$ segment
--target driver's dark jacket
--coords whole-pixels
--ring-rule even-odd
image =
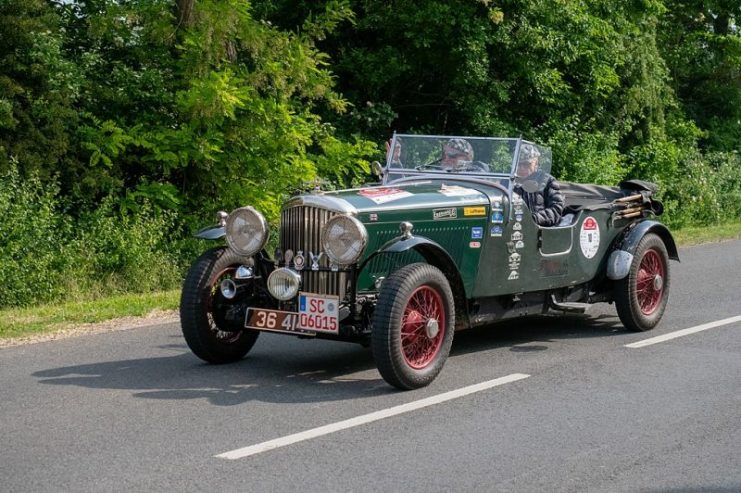
[[[550,175],[543,173],[536,173],[537,176],[532,176],[539,184],[538,190],[534,192],[525,192],[519,184],[514,186],[514,191],[520,195],[530,210],[534,220],[539,226],[554,226],[558,224],[562,216],[565,204],[564,197],[557,181]]]

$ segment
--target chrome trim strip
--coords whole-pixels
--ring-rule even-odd
[[[320,195],[304,195],[290,199],[284,204],[283,209],[284,210],[295,207],[304,206],[314,207],[323,209],[344,214],[356,215],[358,211],[354,206],[347,201],[339,198]]]

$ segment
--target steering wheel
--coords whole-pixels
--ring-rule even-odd
[[[428,163],[415,166],[415,168],[414,169],[419,171],[420,170],[430,169],[435,170],[440,170],[442,169],[440,165],[435,162],[431,162],[433,163]]]

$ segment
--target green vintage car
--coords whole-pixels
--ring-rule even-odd
[[[455,332],[505,319],[548,312],[583,312],[590,303],[615,302],[621,322],[630,330],[650,330],[660,321],[666,306],[670,282],[669,259],[680,260],[670,230],[653,218],[663,211],[652,184],[638,181],[622,182],[619,187],[560,183],[566,205],[559,223],[546,227],[537,225],[522,196],[543,191],[551,165],[550,149],[521,139],[407,135],[393,135],[385,166],[377,165],[379,184],[356,189],[314,192],[290,198],[282,208],[278,246],[273,253],[265,250],[270,228],[262,214],[251,206],[217,214],[218,224],[200,231],[197,237],[227,242],[204,253],[192,266],[184,282],[180,308],[182,330],[189,347],[199,357],[214,364],[240,360],[252,348],[261,331],[370,344],[380,375],[394,387],[412,389],[428,385],[440,372],[448,356]],[[537,156],[536,171],[524,177],[517,167],[521,160]]]

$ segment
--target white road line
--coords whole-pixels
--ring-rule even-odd
[[[736,316],[681,330],[639,341],[625,345],[625,347],[632,348],[640,348],[666,341],[691,334],[717,327],[730,324],[737,322],[741,322],[741,316]]]
[[[419,400],[356,417],[335,423],[315,428],[294,434],[216,455],[215,457],[234,460],[246,457],[336,432],[420,409],[437,404],[462,397],[498,386],[527,378],[531,375],[516,373],[507,376],[454,390]]]

